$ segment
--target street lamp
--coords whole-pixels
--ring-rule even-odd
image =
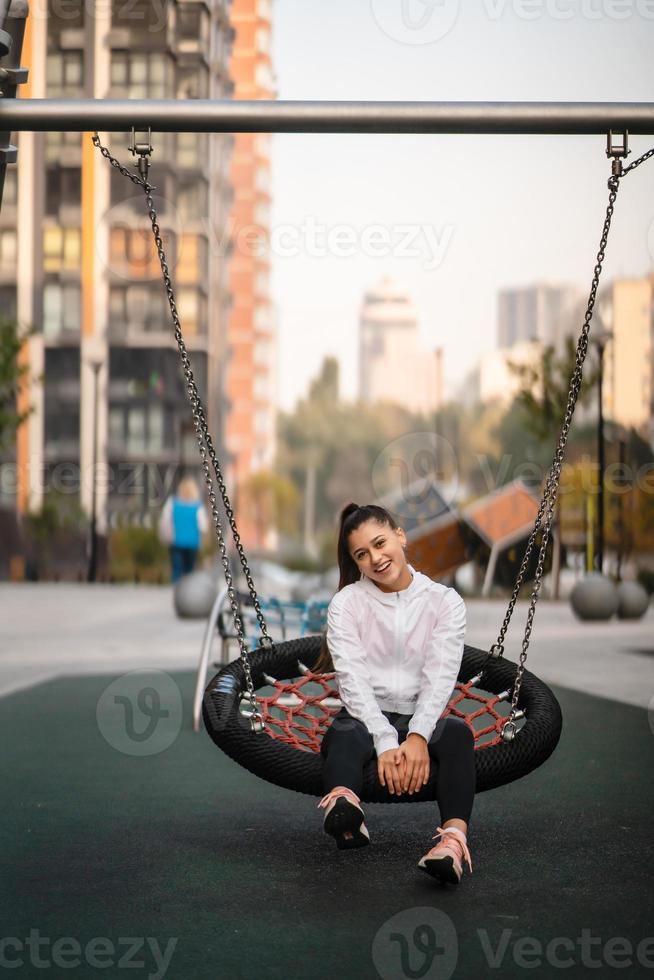
[[[97,573],[97,558],[98,546],[97,523],[97,476],[98,454],[98,437],[97,433],[99,409],[99,373],[103,365],[103,360],[91,359],[87,362],[93,373],[94,382],[93,389],[93,417],[92,440],[92,491],[91,506],[89,562],[87,576],[87,582],[95,582]]]
[[[597,543],[595,555],[595,568],[601,575],[603,570],[604,532],[604,483],[605,461],[604,419],[603,410],[603,364],[605,348],[613,337],[613,333],[603,327],[603,321],[598,317],[601,328],[597,335],[590,335],[590,340],[596,347],[598,351],[599,370],[598,377],[598,416],[597,433],[598,455],[598,503],[597,526]]]

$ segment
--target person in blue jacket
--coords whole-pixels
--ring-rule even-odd
[[[171,575],[173,584],[185,575],[193,571],[202,542],[202,536],[208,529],[208,519],[196,481],[191,477],[185,477],[180,483],[177,493],[170,496],[164,505],[159,524],[160,539],[169,545],[171,564]]]

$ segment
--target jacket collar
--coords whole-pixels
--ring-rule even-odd
[[[370,579],[363,575],[357,584],[378,601],[386,605],[396,605],[399,595],[408,599],[412,598],[418,593],[423,591],[431,581],[428,577],[417,571],[409,563],[408,567],[411,572],[413,577],[411,582],[407,588],[396,592],[386,592],[381,589]]]

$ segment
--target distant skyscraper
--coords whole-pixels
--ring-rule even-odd
[[[555,284],[541,283],[530,286],[500,290],[498,297],[498,318],[497,345],[501,348],[508,348],[520,343],[537,340],[546,345],[554,346],[558,353],[562,350],[566,336],[579,333],[582,324],[576,322],[575,316],[580,293],[577,288],[568,284]]]
[[[419,334],[417,314],[411,299],[389,276],[385,276],[377,287],[365,294],[360,321],[359,397],[366,402],[388,401],[401,405],[413,412],[426,413],[436,411],[442,403],[442,352],[440,348],[429,351],[423,345]]]

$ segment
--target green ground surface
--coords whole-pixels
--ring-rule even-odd
[[[556,688],[565,718],[558,750],[541,769],[516,783],[477,797],[469,838],[474,870],[457,889],[443,889],[415,867],[438,823],[436,804],[372,805],[365,808],[372,847],[341,853],[324,833],[316,799],[281,790],[242,770],[190,726],[191,674],[174,674],[184,698],[184,727],[172,746],[156,755],[127,756],[107,743],[96,722],[96,705],[111,677],[64,678],[0,699],[2,738],[2,936],[23,944],[33,929],[48,942],[40,947],[41,960],[53,962],[55,941],[69,936],[81,944],[80,966],[38,967],[28,947],[3,946],[7,965],[22,957],[23,966],[5,970],[9,977],[160,977],[151,946],[130,951],[126,937],[156,940],[161,949],[176,940],[165,976],[173,980],[360,978],[551,977],[593,974],[654,975],[654,944],[638,953],[637,945],[654,933],[651,843],[654,741],[645,710]],[[114,945],[100,949],[102,968],[86,951],[88,941],[102,937]]]

